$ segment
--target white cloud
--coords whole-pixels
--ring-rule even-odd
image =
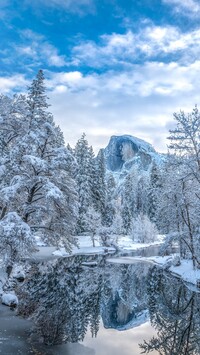
[[[25,78],[24,75],[17,74],[9,77],[0,77],[0,92],[4,94],[6,94],[12,92],[13,90],[22,89],[26,86],[28,82]]]
[[[66,65],[65,57],[60,55],[58,55],[58,53],[57,49],[53,46],[47,43],[43,43],[40,48],[40,55],[45,57],[46,58],[48,63],[50,66],[61,67]]]
[[[45,72],[48,78],[46,82],[51,105],[50,109],[54,115],[56,121],[60,126],[64,133],[66,141],[74,145],[84,130],[87,135],[90,144],[94,146],[96,152],[107,144],[111,135],[130,134],[137,136],[150,142],[160,151],[166,150],[166,139],[172,119],[172,114],[180,109],[191,110],[199,100],[200,84],[199,80],[200,74],[200,60],[191,64],[183,65],[176,63],[149,62],[135,65],[131,68],[127,68],[120,72],[110,71],[100,74],[83,75],[80,71],[62,72],[57,73]],[[0,77],[0,92],[9,93],[18,87],[22,92],[28,84],[23,75],[16,75],[9,77]]]
[[[22,55],[28,56],[34,58],[38,57],[37,56],[37,53],[35,49],[31,46],[19,46],[17,47],[16,48],[18,53]]]
[[[94,146],[96,151],[101,147],[106,145],[111,134],[131,134],[147,140],[160,150],[166,149],[165,142],[173,112],[181,108],[190,110],[199,99],[200,85],[199,79],[200,75],[200,29],[185,33],[172,26],[164,27],[148,25],[137,33],[130,31],[123,35],[117,33],[102,36],[99,46],[93,42],[82,43],[73,50],[73,60],[89,64],[93,67],[111,64],[112,69],[99,73],[84,74],[79,70],[69,71],[63,70],[56,73],[46,71],[50,99],[52,104],[51,108],[56,121],[64,132],[66,141],[74,145],[82,132],[86,132],[90,143]],[[67,65],[65,58],[59,54],[56,48],[46,41],[45,37],[28,30],[23,33],[24,45],[17,47],[19,55],[32,57],[36,63],[45,60],[57,67]],[[23,87],[25,83],[24,76],[16,75],[9,78],[0,78],[0,91],[9,92],[16,87]],[[143,54],[146,62],[134,64],[139,54]],[[181,53],[179,62],[170,60],[172,54]],[[161,59],[164,54],[168,56],[166,62]],[[123,64],[119,72],[118,68],[119,64]],[[158,54],[157,61],[152,60]],[[113,64],[117,64],[116,68]]]
[[[63,72],[54,74],[53,78],[54,80],[55,81],[63,83],[70,84],[76,83],[81,81],[83,77],[82,73],[78,71],[74,71],[72,72]]]
[[[174,10],[177,12],[180,12],[186,16],[196,15],[199,14],[200,10],[200,6],[199,1],[193,0],[162,0],[163,3],[170,5],[172,5]]]
[[[38,0],[34,1],[30,0],[24,0],[25,3],[34,7],[40,5],[48,7],[61,8],[64,10],[74,13],[78,13],[78,14],[82,15],[86,12],[89,13],[93,13],[95,10],[95,0]]]
[[[30,29],[24,29],[26,30],[22,30],[20,33],[23,39],[27,39],[33,41],[39,41],[44,40],[44,36],[35,32],[34,32]]]
[[[71,91],[79,91],[87,89],[87,88],[94,89],[99,86],[98,85],[98,76],[95,74],[91,75],[83,76],[81,72],[77,71],[72,71],[74,72],[67,72],[53,73],[51,76],[50,80],[48,80],[47,84],[50,89],[57,90],[57,87],[64,86]]]
[[[21,31],[22,44],[18,45],[19,46],[14,46],[16,53],[24,59],[29,58],[37,62],[48,64],[49,66],[58,67],[62,67],[68,65],[68,63],[67,63],[64,55],[59,55],[57,48],[55,47],[46,40],[45,37],[37,33],[36,33],[29,29],[25,29],[27,30]]]
[[[84,63],[91,66],[96,67],[119,64],[129,65],[137,60],[142,54],[146,58],[156,57],[161,55],[166,56],[177,54],[180,56],[179,60],[186,61],[194,61],[200,54],[200,28],[189,32],[182,32],[177,28],[173,26],[166,26],[164,27],[152,25],[148,25],[135,34],[130,30],[124,34],[120,34],[114,33],[110,35],[103,35],[100,39],[100,45],[92,41],[83,42],[73,48],[73,62],[78,64]]]
[[[132,69],[125,70],[119,73],[112,71],[102,74],[84,75],[79,72],[58,73],[60,74],[49,73],[50,78],[48,85],[50,89],[51,109],[57,122],[60,126],[64,133],[66,141],[73,145],[78,139],[83,131],[86,132],[89,141],[94,147],[96,151],[107,144],[110,136],[114,134],[131,134],[147,140],[155,146],[158,150],[162,151],[166,150],[166,138],[168,134],[169,125],[171,124],[173,112],[177,111],[180,109],[191,110],[199,100],[200,84],[199,80],[200,72],[200,61],[196,61],[194,64],[182,65],[173,62],[168,64],[151,62],[139,65],[135,65]]]

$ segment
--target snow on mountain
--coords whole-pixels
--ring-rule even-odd
[[[157,152],[155,150],[151,144],[143,140],[133,136],[129,135],[124,135],[120,136],[111,136],[108,146],[104,150],[105,159],[106,165],[107,170],[113,172],[116,178],[122,179],[135,167],[140,171],[148,171],[152,165],[152,161],[157,165],[161,165],[165,158],[165,155]]]

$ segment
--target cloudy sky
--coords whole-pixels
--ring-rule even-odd
[[[165,152],[168,130],[173,124],[173,112],[183,109],[189,112],[200,100],[200,0],[19,0],[0,0],[0,29],[1,33],[0,48],[0,92],[10,95],[15,91],[24,91],[39,69],[44,69],[52,113],[64,133],[66,141],[73,145],[84,131],[90,143],[94,146],[95,150],[106,145],[111,135],[130,134],[146,140],[154,145],[157,150]]]

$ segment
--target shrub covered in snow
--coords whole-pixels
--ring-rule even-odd
[[[158,234],[158,231],[155,224],[151,222],[147,215],[140,214],[137,218],[132,221],[131,235],[133,240],[137,242],[146,243],[153,242],[155,241]]]
[[[5,217],[1,219],[0,224],[1,245],[0,246],[0,254],[2,254],[7,265],[11,265],[15,262],[20,260],[20,258],[29,257],[32,252],[36,251],[35,242],[33,235],[30,228],[28,224],[24,222],[20,216],[15,212],[10,212],[5,215]]]
[[[115,234],[113,234],[113,231],[111,227],[105,227],[101,226],[98,231],[99,238],[99,242],[102,246],[109,247],[113,246],[113,247],[117,248],[117,238]]]

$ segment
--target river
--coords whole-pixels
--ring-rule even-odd
[[[159,267],[138,261],[134,264],[120,263],[120,256],[117,264],[109,262],[106,256],[89,255],[85,256],[78,255],[73,257],[47,261],[41,265],[41,263],[34,264],[30,270],[22,291],[19,292],[20,302],[19,313],[24,316],[31,315],[31,320],[23,320],[7,307],[0,306],[1,321],[0,326],[0,353],[8,355],[19,354],[58,355],[138,355],[142,353],[161,354],[181,355],[200,354],[200,298],[199,293],[189,289],[181,280],[174,277]],[[158,252],[154,249],[134,253],[134,255],[154,255]]]

